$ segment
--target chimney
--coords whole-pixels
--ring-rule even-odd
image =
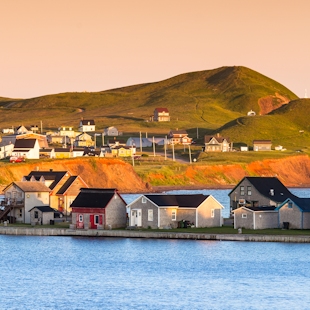
[[[50,169],[50,172],[53,172],[53,169]]]

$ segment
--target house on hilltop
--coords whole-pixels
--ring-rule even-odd
[[[206,135],[204,138],[204,145],[205,143],[204,150],[206,152],[227,152],[232,151],[232,148],[233,144],[228,137],[223,137],[218,134],[218,135],[213,136],[211,135]]]
[[[92,119],[87,120],[81,119],[79,125],[78,131],[81,132],[94,132],[95,130],[95,121]]]
[[[272,144],[271,140],[253,140],[253,150],[256,151],[271,151]]]

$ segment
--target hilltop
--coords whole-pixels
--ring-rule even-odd
[[[159,82],[136,85],[99,92],[67,93],[57,94],[28,99],[16,99],[0,98],[0,106],[1,110],[0,121],[3,127],[10,127],[22,124],[38,124],[42,119],[44,129],[55,129],[62,125],[77,127],[80,118],[95,118],[98,129],[108,126],[118,126],[120,131],[146,131],[156,133],[167,133],[168,129],[177,128],[189,129],[195,127],[199,127],[206,131],[216,130],[227,123],[246,115],[248,111],[252,109],[259,115],[268,113],[297,98],[291,91],[279,83],[253,70],[243,67],[222,67],[216,69],[182,74]],[[171,122],[163,124],[164,123],[147,122],[156,107],[167,107],[171,115]]]

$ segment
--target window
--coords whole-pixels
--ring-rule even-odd
[[[99,215],[95,215],[94,218],[94,224],[98,225],[99,223]]]
[[[247,218],[247,214],[242,214],[242,218]]]
[[[176,221],[176,210],[172,210],[171,217],[172,221]]]
[[[36,218],[37,220],[38,216],[38,211],[34,211],[34,218]]]
[[[211,209],[211,218],[214,218],[214,209]]]
[[[243,196],[245,195],[245,187],[244,186],[240,186],[240,195]]]
[[[251,186],[247,186],[247,195],[250,196],[251,196]]]
[[[19,217],[23,217],[22,216],[23,212],[22,214],[22,209],[19,209]]]
[[[79,218],[79,222],[83,222],[83,216],[84,215],[80,214],[78,220]]]
[[[39,191],[37,194],[38,199],[39,198],[41,198],[41,193]]]
[[[150,209],[148,211],[148,221],[153,221],[153,211],[154,210]]]
[[[288,202],[288,208],[292,208],[293,207],[293,203],[292,202]]]
[[[146,203],[146,198],[144,196],[142,199],[142,203]]]

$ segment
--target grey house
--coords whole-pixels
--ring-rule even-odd
[[[276,208],[279,213],[279,224],[281,228],[282,224],[284,227],[294,229],[310,229],[310,198],[301,198],[296,197],[292,198],[287,198],[281,205]]]
[[[55,210],[53,209],[49,206],[37,206],[28,211],[30,212],[30,218],[31,224],[37,225],[35,224],[44,225],[50,224],[50,221],[55,219],[54,218]]]
[[[194,195],[167,195],[163,194],[159,195],[154,194],[150,195],[143,195],[138,198],[127,206],[129,210],[129,225],[146,228],[177,228],[182,220],[187,222],[190,226],[197,227],[215,227],[222,226],[222,209],[224,208],[213,196],[200,194]]]
[[[277,177],[245,177],[233,188],[229,194],[230,200],[230,208],[231,212],[236,209],[243,206],[249,207],[270,206],[278,206],[282,203],[288,198],[296,198],[280,181]]]
[[[260,207],[241,207],[233,211],[234,215],[234,229],[242,228],[251,229],[257,230],[255,229],[263,229],[278,228],[279,226],[278,212],[275,206],[262,206]]]

